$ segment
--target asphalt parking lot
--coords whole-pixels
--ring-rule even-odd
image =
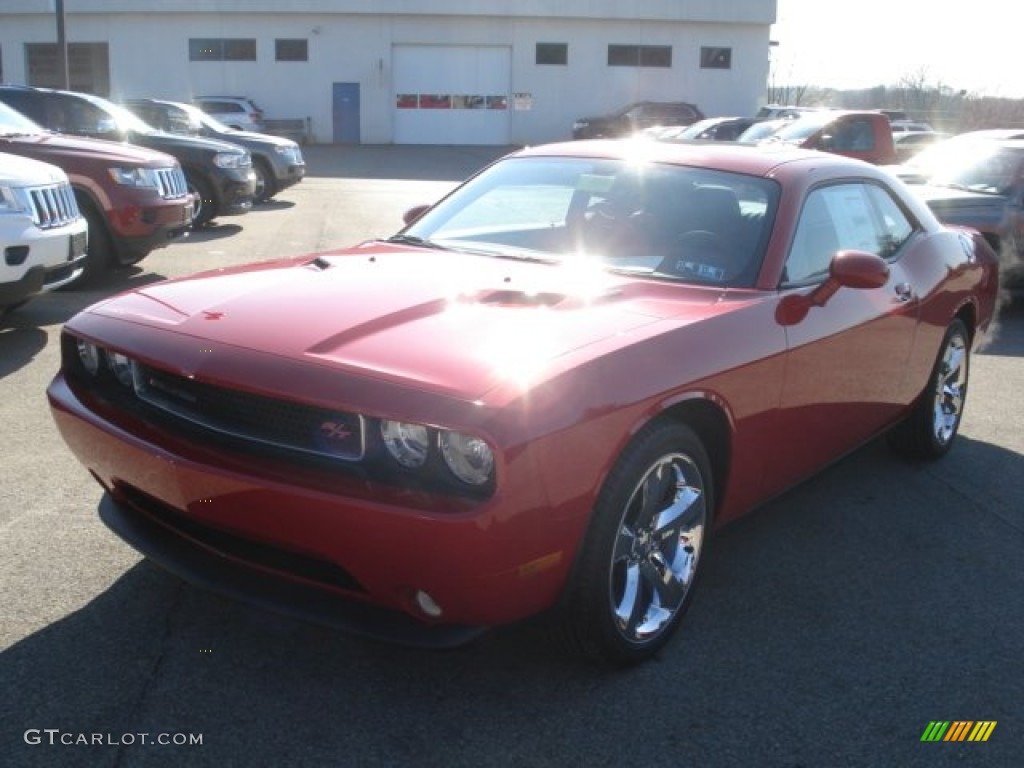
[[[901,461],[878,440],[821,475],[720,532],[713,543],[703,583],[677,640],[654,662],[623,673],[593,669],[552,652],[538,627],[527,625],[494,632],[467,648],[441,653],[406,650],[350,637],[230,603],[181,583],[145,562],[104,528],[96,516],[99,488],[65,448],[50,419],[43,392],[57,365],[59,326],[76,311],[116,290],[206,269],[339,246],[396,231],[405,208],[435,199],[498,153],[496,148],[309,147],[310,177],[269,204],[154,253],[136,267],[86,291],[51,293],[32,302],[0,324],[0,465],[5,475],[0,492],[0,765],[65,766],[735,766],[797,768],[828,766],[1016,766],[1024,747],[1024,304],[1006,308],[989,347],[973,359],[970,397],[959,441],[945,461],[924,466]],[[921,742],[930,721],[997,721],[985,743]]]

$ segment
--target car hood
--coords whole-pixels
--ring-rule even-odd
[[[9,151],[21,154],[29,154],[34,158],[61,166],[61,159],[82,159],[99,161],[109,165],[157,167],[165,167],[176,164],[176,160],[163,153],[145,148],[105,140],[73,137],[61,134],[42,133],[25,136],[5,137],[0,135],[0,151]]]
[[[1005,196],[967,191],[948,187],[924,185],[913,187],[914,192],[924,201],[936,216],[944,223],[971,227],[983,232],[998,232],[1006,227],[1008,214],[1007,207],[1008,200]]]
[[[138,144],[172,154],[185,151],[213,153],[224,152],[237,152],[241,151],[239,147],[224,141],[200,137],[169,133],[161,131],[154,131],[150,133],[138,133],[132,135],[132,141]]]
[[[720,291],[638,280],[599,271],[446,252],[433,252],[368,244],[348,251],[239,268],[143,287],[89,308],[88,313],[163,328],[196,338],[197,344],[222,343],[354,372],[472,400],[478,399],[495,387],[528,374],[534,381],[628,343],[640,329],[673,317],[694,319],[721,311]]]
[[[223,142],[234,143],[249,148],[256,147],[264,149],[268,149],[278,146],[292,146],[297,144],[292,140],[261,133],[248,131],[214,132],[210,131],[206,136]]]

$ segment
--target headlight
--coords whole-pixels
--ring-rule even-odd
[[[131,387],[133,383],[133,374],[132,363],[130,359],[124,355],[114,352],[108,350],[107,359],[108,366],[119,383],[126,387]]]
[[[19,198],[14,188],[6,186],[0,186],[0,213],[28,213],[29,209]]]
[[[441,431],[439,439],[440,450],[447,466],[458,479],[470,485],[481,486],[490,479],[494,464],[493,453],[485,441],[477,437],[453,431]]]
[[[235,152],[219,152],[214,155],[213,160],[214,164],[222,168],[242,168],[251,166],[251,156],[247,154]]]
[[[422,466],[426,460],[429,446],[428,431],[426,427],[419,424],[385,420],[381,424],[381,435],[389,452],[396,461],[403,466],[413,468]]]
[[[157,184],[155,172],[151,169],[147,168],[124,168],[114,167],[108,169],[109,174],[116,183],[127,186],[146,187],[156,188]]]
[[[100,365],[100,354],[99,349],[96,345],[82,339],[77,339],[77,349],[80,360],[83,366],[89,374],[94,376],[98,373]]]

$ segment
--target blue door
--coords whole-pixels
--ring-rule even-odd
[[[360,83],[334,83],[332,97],[333,129],[333,143],[356,144],[361,143],[360,132]]]

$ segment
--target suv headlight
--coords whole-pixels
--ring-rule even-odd
[[[114,181],[119,184],[129,186],[157,188],[156,174],[152,169],[146,168],[126,168],[114,167],[107,170]]]
[[[248,154],[233,152],[219,152],[214,155],[213,160],[214,164],[221,168],[227,168],[231,169],[251,167],[251,156]]]
[[[20,198],[13,187],[0,185],[0,214],[5,213],[29,213],[30,209]]]
[[[454,431],[442,430],[439,436],[439,447],[445,462],[451,472],[461,481],[474,486],[484,485],[490,479],[494,466],[493,453],[485,441],[477,437]]]

